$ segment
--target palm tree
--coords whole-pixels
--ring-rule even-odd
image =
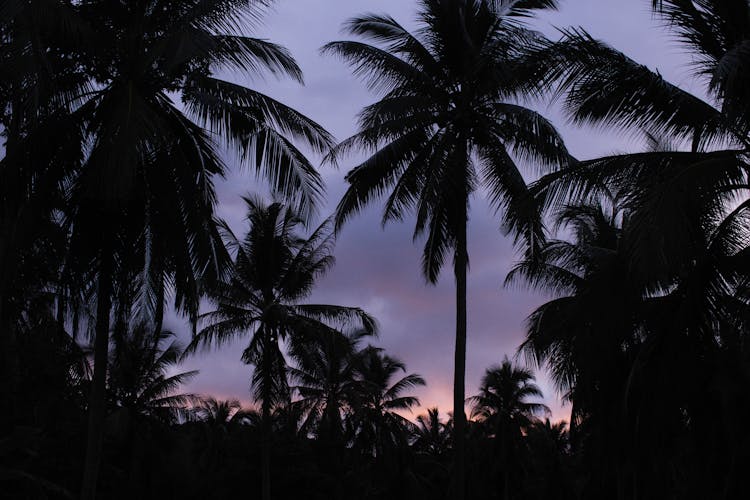
[[[538,35],[524,28],[523,19],[539,8],[555,8],[556,1],[420,0],[419,31],[410,33],[388,15],[363,15],[346,23],[346,31],[366,41],[336,41],[325,46],[322,51],[342,57],[382,98],[359,114],[359,132],[336,147],[328,157],[335,162],[352,149],[361,149],[373,154],[346,175],[350,186],[337,207],[336,224],[338,228],[373,198],[389,193],[382,221],[401,220],[410,210],[416,213],[415,237],[427,233],[422,262],[423,273],[430,283],[436,282],[446,257],[452,251],[456,289],[456,337],[454,390],[456,499],[464,497],[466,302],[466,275],[468,263],[466,235],[470,199],[473,193],[483,187],[495,208],[502,213],[504,227],[532,249],[543,236],[537,206],[520,172],[518,162],[531,161],[549,171],[571,159],[554,127],[543,116],[518,104],[517,97],[530,89],[523,67],[525,49],[540,42]]]
[[[606,125],[629,131],[640,131],[678,146],[645,152],[584,161],[544,179],[535,187],[548,203],[588,204],[605,190],[619,190],[628,211],[627,236],[619,244],[618,257],[631,268],[625,286],[647,298],[645,310],[626,323],[644,329],[641,348],[629,350],[638,353],[630,368],[627,397],[640,413],[632,418],[645,445],[641,445],[643,460],[656,470],[655,460],[663,462],[663,473],[651,472],[664,477],[675,454],[682,453],[684,438],[671,436],[675,453],[664,453],[668,446],[650,447],[648,435],[667,441],[664,429],[655,426],[649,431],[643,428],[652,422],[675,422],[670,426],[692,434],[690,441],[704,448],[694,455],[717,453],[703,443],[702,435],[713,432],[715,441],[723,440],[708,423],[716,412],[715,390],[694,374],[702,369],[717,377],[721,363],[705,365],[707,359],[723,358],[721,345],[736,345],[736,329],[743,329],[746,299],[741,292],[745,265],[735,265],[746,254],[747,234],[741,228],[750,201],[747,196],[750,95],[746,92],[748,59],[744,46],[750,33],[750,7],[744,1],[701,1],[664,0],[652,2],[655,13],[667,22],[678,42],[692,54],[696,76],[709,99],[702,100],[665,80],[660,74],[641,65],[579,29],[568,30],[560,41],[539,52],[543,87],[557,81],[567,111],[574,122]],[[693,494],[713,495],[718,486],[727,497],[736,477],[732,466],[718,465],[737,461],[721,457],[707,461],[704,456],[695,463],[714,465],[699,476],[724,478],[722,486],[676,481],[662,488],[671,492],[678,485]],[[687,385],[691,391],[666,391],[670,398],[661,396],[659,388]],[[737,438],[729,438],[726,456],[735,457]],[[656,495],[658,481],[647,482],[639,481]],[[552,308],[548,309],[546,329],[553,329]],[[624,468],[617,463],[611,467],[619,472]],[[546,357],[556,362],[553,350]],[[575,298],[560,298],[570,303]]]
[[[533,423],[537,415],[550,412],[544,404],[529,401],[528,398],[540,398],[544,395],[534,381],[534,376],[529,370],[514,365],[506,356],[500,365],[493,366],[487,369],[482,379],[479,394],[468,399],[472,405],[471,418],[478,418],[485,423],[490,433],[496,434],[503,426],[512,425],[511,432],[520,432]]]
[[[80,163],[81,143],[76,119],[70,113],[73,104],[67,96],[85,91],[87,80],[74,60],[60,57],[65,47],[75,39],[80,25],[69,3],[47,0],[34,0],[25,2],[7,1],[0,5],[0,122],[3,155],[0,159],[0,352],[0,375],[5,382],[0,390],[0,398],[8,409],[0,418],[7,430],[6,420],[13,422],[20,380],[19,325],[28,305],[26,301],[40,290],[50,286],[59,269],[63,253],[50,251],[50,246],[65,247],[51,215],[60,206],[62,197],[59,186],[65,171]]]
[[[219,400],[213,397],[201,397],[193,410],[195,418],[208,425],[222,427],[241,422],[247,418],[248,412],[243,410],[240,401],[236,399],[223,400]]]
[[[416,420],[416,425],[414,433],[415,439],[413,443],[414,448],[421,452],[439,457],[445,453],[449,449],[451,437],[446,424],[440,420],[439,411],[437,407],[429,408],[427,414],[419,415]]]
[[[195,440],[198,444],[195,447],[197,451],[195,461],[199,464],[204,474],[210,475],[226,467],[229,460],[227,449],[228,444],[237,439],[237,431],[254,423],[255,413],[251,410],[244,410],[237,399],[219,400],[213,397],[200,397],[192,409],[189,419],[199,424],[196,430]]]
[[[175,289],[175,306],[195,319],[203,281],[220,276],[224,250],[212,219],[215,197],[212,180],[226,171],[213,137],[219,138],[246,163],[268,178],[273,188],[297,203],[308,216],[322,191],[322,179],[291,141],[297,139],[319,152],[331,145],[331,137],[316,123],[271,98],[250,89],[214,77],[218,70],[228,70],[252,77],[263,71],[303,81],[300,69],[285,49],[267,41],[247,36],[241,27],[247,20],[256,19],[270,2],[246,0],[158,0],[120,3],[92,1],[78,3],[75,8],[94,30],[77,48],[76,58],[90,76],[92,90],[76,108],[87,148],[84,165],[70,173],[70,208],[67,219],[71,235],[69,268],[95,289],[97,300],[94,381],[92,389],[87,457],[81,498],[94,498],[101,443],[101,428],[112,301],[119,282],[130,278],[130,269],[140,269],[138,298],[146,318],[153,318],[156,331],[161,321],[167,281]]]
[[[188,394],[174,394],[178,389],[198,374],[195,370],[169,375],[182,356],[183,349],[172,332],[162,331],[154,335],[147,326],[137,325],[122,335],[117,332],[113,336],[113,346],[108,377],[108,388],[109,396],[116,407],[127,410],[131,418],[143,417],[158,420],[165,423],[176,423],[186,414],[189,404],[196,401],[196,396]]]
[[[528,428],[525,439],[530,471],[529,476],[534,478],[525,485],[526,497],[540,499],[557,499],[562,500],[576,498],[575,476],[571,461],[568,426],[564,420],[553,424],[548,417],[543,421],[536,421]]]
[[[558,390],[571,405],[571,437],[576,448],[585,450],[583,459],[589,472],[584,489],[591,495],[607,496],[615,493],[609,487],[622,483],[626,468],[620,460],[627,448],[628,420],[623,413],[626,388],[630,371],[642,342],[640,331],[647,307],[646,288],[640,277],[647,275],[630,259],[628,240],[640,235],[629,230],[628,223],[631,219],[615,195],[596,204],[564,207],[557,213],[557,225],[572,235],[571,241],[550,240],[535,259],[519,263],[508,276],[508,283],[523,278],[530,286],[553,293],[553,299],[536,309],[527,319],[527,338],[520,348],[530,362],[539,367],[547,366]]]
[[[166,426],[183,421],[189,412],[189,405],[195,402],[196,397],[190,394],[179,394],[178,390],[199,372],[193,371],[170,374],[179,362],[183,348],[175,339],[173,333],[165,331],[153,333],[148,325],[138,324],[132,327],[118,325],[113,336],[113,347],[108,374],[108,396],[113,411],[107,421],[127,452],[123,455],[129,459],[127,469],[129,473],[128,487],[131,497],[142,497],[142,473],[149,468],[143,464],[148,454],[146,448],[149,442],[159,438]]]
[[[357,385],[354,401],[355,406],[351,419],[354,447],[371,456],[382,458],[387,453],[407,446],[409,437],[413,424],[397,412],[408,411],[413,407],[419,405],[419,401],[416,397],[403,395],[403,391],[425,385],[424,379],[416,374],[408,374],[397,380],[392,380],[398,372],[406,372],[405,365],[397,359],[383,353],[381,349],[368,345],[358,356]]]
[[[547,242],[535,258],[521,262],[508,274],[506,284],[523,279],[532,287],[548,291],[558,296],[541,306],[529,316],[527,324],[527,339],[520,348],[529,361],[540,367],[547,363],[558,390],[573,406],[571,418],[573,427],[585,418],[598,395],[609,396],[618,391],[622,373],[629,362],[623,356],[623,347],[635,343],[636,311],[642,308],[644,287],[635,279],[639,272],[631,266],[627,256],[620,223],[624,215],[613,199],[608,207],[602,204],[563,207],[557,214],[557,226],[571,231],[574,241],[554,240]]]
[[[352,324],[370,333],[375,331],[374,320],[360,309],[335,305],[303,304],[299,302],[310,294],[317,278],[323,275],[335,262],[331,253],[333,243],[329,221],[324,222],[306,239],[297,230],[302,221],[292,209],[278,202],[267,205],[259,200],[245,198],[248,208],[249,231],[242,240],[235,237],[226,224],[222,225],[230,251],[235,252],[234,265],[229,279],[217,285],[212,295],[216,309],[201,316],[204,325],[187,350],[193,351],[200,347],[217,347],[241,336],[250,336],[250,341],[242,356],[243,361],[254,366],[252,382],[255,398],[261,403],[263,478],[263,499],[270,498],[270,437],[271,412],[274,407],[288,402],[287,367],[280,342],[287,341],[292,355],[303,349],[305,343],[316,337],[339,335],[332,325]]]
[[[516,466],[520,455],[519,443],[524,432],[535,422],[538,415],[549,413],[549,409],[543,404],[529,400],[529,398],[542,398],[542,392],[534,382],[534,376],[529,370],[514,365],[506,356],[502,363],[487,369],[482,379],[479,394],[468,399],[472,405],[471,418],[478,418],[496,444],[499,461],[499,489],[504,500],[510,498],[511,480],[516,474],[510,468]]]
[[[642,484],[651,491],[669,491],[678,486],[669,482],[667,471],[683,447],[686,436],[714,432],[701,415],[719,413],[713,379],[723,372],[712,360],[724,359],[727,349],[740,353],[743,349],[732,341],[744,326],[748,302],[742,291],[748,275],[742,260],[750,243],[746,229],[748,210],[741,208],[727,217],[712,221],[706,217],[684,221],[695,225],[697,251],[691,251],[692,263],[676,274],[670,269],[653,272],[653,260],[643,260],[639,246],[644,238],[638,203],[621,206],[622,200],[611,199],[603,204],[564,207],[557,220],[572,230],[572,241],[550,241],[535,259],[520,263],[508,279],[523,277],[533,286],[551,292],[556,297],[533,312],[528,321],[527,339],[521,348],[533,363],[549,367],[558,388],[573,404],[571,425],[573,445],[582,450],[589,476],[585,488],[595,497],[621,493],[628,484]],[[659,252],[659,240],[647,239],[654,246],[652,254]],[[738,367],[737,360],[723,364]],[[713,478],[725,473],[711,472]],[[670,433],[663,431],[667,421]]]
[[[304,428],[316,430],[318,439],[334,446],[343,445],[343,412],[351,410],[351,401],[355,390],[358,359],[358,343],[370,332],[327,333],[321,338],[315,338],[300,347],[295,352],[296,367],[289,368],[289,376],[297,384],[293,388],[299,393],[300,399],[294,403],[301,405],[307,414]]]
[[[750,33],[749,6],[741,0],[709,0],[699,3],[680,0],[653,0],[654,13],[665,20],[678,40],[693,56],[695,74],[709,99],[705,101],[665,80],[662,76],[594,38],[580,28],[564,31],[561,41],[547,43],[532,57],[537,63],[541,89],[556,86],[570,120],[579,124],[603,125],[630,132],[643,132],[650,141],[655,136],[659,143],[672,143],[674,147],[657,147],[645,152],[605,157],[581,162],[541,179],[533,191],[552,204],[584,202],[601,193],[602,188],[615,189],[639,201],[643,234],[660,239],[662,247],[651,259],[654,269],[674,270],[690,264],[692,251],[700,251],[701,242],[688,221],[700,217],[719,217],[726,210],[728,201],[739,197],[746,202],[747,162],[744,156],[750,146],[750,98],[741,82],[748,77],[745,67],[750,63],[742,47]],[[643,254],[652,251],[645,236],[641,241]],[[663,232],[653,236],[648,230],[657,227]],[[654,193],[656,182],[664,188]]]

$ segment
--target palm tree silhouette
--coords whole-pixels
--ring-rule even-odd
[[[130,280],[130,269],[140,268],[138,297],[146,317],[153,317],[158,331],[165,295],[165,281],[174,288],[175,306],[195,320],[203,281],[217,278],[223,265],[223,248],[212,219],[216,199],[212,178],[226,172],[214,136],[270,181],[274,188],[296,202],[308,215],[322,190],[322,179],[291,142],[294,138],[321,152],[331,144],[331,138],[320,126],[295,111],[256,91],[214,77],[217,71],[226,70],[252,76],[264,71],[302,81],[301,71],[287,51],[278,45],[245,35],[240,28],[245,20],[259,17],[268,2],[221,0],[160,1],[116,3],[97,1],[77,3],[76,11],[93,28],[74,53],[90,79],[91,92],[77,97],[85,154],[83,165],[69,174],[70,208],[66,220],[71,233],[70,250],[72,271],[94,287],[97,298],[94,381],[92,389],[87,457],[81,499],[94,499],[101,443],[111,304],[119,281]]]
[[[247,418],[248,412],[243,410],[240,401],[236,399],[220,400],[210,396],[199,398],[198,402],[193,409],[193,418],[205,423],[210,426],[214,426],[223,427],[241,422]]]
[[[673,421],[673,427],[696,436],[715,432],[707,422],[716,419],[715,391],[694,375],[702,370],[718,373],[704,364],[709,359],[721,359],[719,344],[734,344],[736,326],[731,326],[745,307],[738,291],[737,269],[728,263],[746,253],[746,236],[735,229],[750,205],[747,193],[747,152],[750,146],[750,95],[747,91],[749,59],[745,47],[750,31],[748,2],[711,0],[700,2],[653,0],[653,12],[668,24],[677,42],[689,52],[696,81],[702,85],[706,101],[665,80],[659,72],[651,70],[578,29],[568,31],[560,42],[549,46],[549,58],[542,58],[546,84],[558,80],[569,114],[579,123],[601,124],[630,131],[642,130],[664,142],[689,145],[687,149],[665,148],[644,153],[608,157],[582,162],[556,178],[543,179],[538,188],[550,201],[571,195],[566,203],[586,202],[603,188],[626,192],[629,214],[628,260],[646,290],[648,309],[637,319],[647,321],[647,336],[632,367],[627,395],[638,414],[630,418],[643,442],[638,444],[642,455],[631,464],[641,477],[637,479],[654,495],[677,488],[696,496],[715,496],[718,488],[726,498],[742,494],[727,487],[738,482],[729,478],[720,486],[694,477],[724,477],[734,467],[717,464],[734,462],[735,452],[710,460],[711,448],[702,444],[700,466],[703,472],[669,485],[664,481],[672,461],[664,431],[649,423]],[[672,438],[674,453],[682,449],[682,438]],[[653,480],[649,481],[644,462],[649,464]],[[656,439],[663,441],[660,447],[651,446]],[[621,463],[611,467],[622,472]]]
[[[621,223],[630,219],[623,210],[615,195],[597,204],[564,207],[557,213],[557,225],[572,234],[571,241],[550,240],[536,259],[519,263],[508,276],[508,283],[523,277],[531,286],[553,293],[554,298],[533,311],[527,321],[527,338],[520,348],[528,361],[540,367],[547,366],[559,392],[571,403],[571,436],[576,445],[586,447],[593,479],[589,488],[619,482],[624,470],[616,461],[626,445],[627,420],[623,414],[624,392],[635,355],[641,344],[638,332],[645,310],[644,285],[639,279],[642,274],[628,256],[628,230]]]
[[[295,353],[296,367],[290,367],[289,376],[296,385],[292,388],[299,393],[300,399],[294,403],[301,405],[307,414],[303,428],[316,431],[318,439],[336,446],[343,445],[344,429],[342,418],[344,412],[351,411],[353,394],[355,389],[358,360],[358,343],[370,332],[327,333],[319,338],[314,338],[297,349]]]
[[[528,370],[514,365],[506,356],[501,364],[488,368],[482,379],[479,394],[468,399],[472,405],[471,417],[480,419],[491,433],[495,434],[508,432],[518,434],[532,424],[537,416],[550,411],[546,406],[537,402],[529,401],[529,398],[540,398],[544,395],[534,381],[534,375]]]
[[[560,394],[573,403],[572,422],[577,422],[590,412],[596,394],[610,395],[618,391],[615,373],[621,374],[628,362],[623,356],[622,347],[633,341],[635,312],[640,308],[643,301],[643,286],[635,278],[637,273],[630,264],[622,241],[623,233],[619,223],[623,215],[615,200],[611,200],[610,206],[598,205],[568,206],[559,211],[556,218],[558,226],[567,228],[573,234],[572,241],[554,240],[547,243],[537,257],[520,263],[507,275],[506,284],[522,279],[530,285],[560,296],[537,308],[529,317],[527,323],[527,339],[520,348],[528,360],[540,367],[547,363]],[[614,386],[604,385],[600,377],[610,376]]]
[[[520,456],[520,441],[524,432],[536,421],[536,417],[549,412],[549,408],[540,403],[528,400],[531,398],[542,398],[542,392],[534,382],[534,377],[529,370],[514,365],[506,356],[501,364],[488,368],[482,379],[479,394],[468,399],[472,405],[471,416],[480,420],[486,431],[495,441],[499,467],[498,474],[499,484],[498,490],[504,500],[510,498],[511,482],[517,474],[517,467]]]
[[[563,420],[553,424],[548,417],[543,421],[536,421],[526,431],[527,450],[531,481],[528,481],[525,489],[530,498],[544,498],[562,500],[576,498],[575,478],[571,461],[571,450],[567,423]]]
[[[358,356],[356,392],[354,396],[354,410],[350,418],[353,434],[353,444],[359,451],[375,457],[384,457],[388,452],[407,446],[413,424],[397,412],[406,411],[419,404],[419,400],[415,397],[402,394],[406,390],[425,385],[424,379],[416,374],[408,374],[397,380],[392,380],[398,372],[406,372],[405,365],[400,361],[384,353],[378,348],[369,345],[361,351]]]
[[[532,58],[538,62],[541,87],[552,88],[557,85],[558,94],[564,96],[563,106],[571,120],[580,124],[604,125],[614,129],[642,133],[658,146],[644,152],[610,156],[579,162],[567,169],[542,178],[533,190],[555,205],[585,203],[606,189],[615,189],[638,201],[644,218],[638,222],[644,237],[638,242],[644,261],[651,261],[653,273],[663,269],[671,271],[690,262],[690,252],[703,244],[690,222],[697,217],[720,217],[729,199],[735,196],[749,204],[745,191],[747,162],[744,155],[750,146],[750,95],[745,91],[750,61],[742,48],[750,32],[746,21],[750,8],[745,2],[731,0],[727,2],[711,0],[697,4],[680,0],[653,0],[654,13],[669,25],[675,38],[694,58],[692,68],[708,99],[704,100],[669,82],[657,71],[653,71],[593,37],[580,28],[565,31],[560,42],[550,42]],[[658,238],[661,248],[648,259],[650,238]],[[657,180],[664,189],[654,192],[654,186]],[[662,147],[666,143],[687,147]],[[659,228],[660,234],[652,235],[653,228]]]
[[[429,408],[427,414],[419,415],[416,420],[416,425],[414,429],[414,440],[413,445],[415,449],[423,453],[439,457],[445,454],[449,449],[451,437],[447,425],[440,420],[439,411],[437,407],[433,408]]]
[[[279,342],[286,341],[293,356],[305,347],[305,343],[316,337],[339,335],[331,324],[345,325],[350,324],[371,333],[375,331],[375,321],[361,309],[343,306],[299,303],[311,293],[316,280],[333,265],[331,225],[327,220],[306,239],[297,231],[302,222],[292,209],[278,202],[267,205],[260,200],[245,198],[248,208],[249,231],[241,241],[235,236],[226,224],[222,224],[229,251],[237,253],[229,280],[218,284],[212,294],[216,309],[201,316],[204,326],[188,347],[188,353],[202,347],[217,347],[239,337],[250,336],[250,341],[242,356],[243,361],[254,366],[252,381],[255,397],[261,404],[263,479],[263,499],[270,498],[270,463],[271,413],[274,407],[287,404],[290,396],[287,380],[287,365]]]
[[[174,334],[166,331],[152,332],[149,325],[138,324],[132,327],[116,328],[113,337],[113,347],[108,369],[108,397],[114,410],[108,417],[107,421],[127,452],[129,463],[127,468],[129,475],[128,490],[133,497],[143,496],[142,472],[144,460],[148,452],[147,448],[149,440],[157,440],[161,430],[166,426],[186,420],[190,405],[198,399],[192,394],[179,394],[178,390],[199,372],[193,371],[171,374],[182,355],[182,347],[174,338]]]
[[[184,350],[172,332],[161,331],[154,335],[146,325],[139,325],[128,329],[124,335],[117,333],[113,335],[113,346],[108,374],[108,393],[115,406],[126,410],[133,416],[152,418],[169,424],[183,419],[188,406],[198,400],[194,395],[174,393],[199,373],[195,370],[173,374],[169,374],[179,362]]]
[[[748,214],[742,209],[720,220],[693,219],[697,240],[689,252],[691,264],[674,270],[652,271],[653,261],[644,261],[638,245],[643,237],[638,204],[630,202],[622,209],[622,200],[612,197],[597,204],[566,207],[559,212],[558,219],[572,234],[572,241],[549,241],[537,258],[519,264],[509,276],[510,281],[523,277],[531,284],[556,296],[533,312],[527,323],[527,340],[521,348],[531,362],[548,366],[559,391],[573,403],[571,425],[573,444],[582,449],[591,474],[587,488],[594,488],[593,495],[605,495],[613,485],[627,483],[625,476],[633,468],[645,468],[643,463],[650,462],[653,470],[670,462],[666,436],[654,422],[674,421],[674,429],[686,429],[683,408],[691,407],[695,411],[712,399],[713,390],[695,375],[697,367],[704,366],[702,372],[715,370],[704,365],[724,350],[718,344],[732,345],[739,312],[746,308],[741,291],[744,271],[736,264],[746,254],[748,245],[744,222]],[[635,460],[634,442],[637,437],[639,450],[650,450],[646,458]],[[626,467],[621,460],[632,461]]]
[[[81,27],[73,8],[64,2],[48,2],[44,0],[31,0],[27,2],[3,2],[0,24],[3,49],[0,59],[0,124],[2,131],[2,154],[0,168],[0,376],[5,381],[0,388],[0,398],[7,409],[0,417],[2,427],[15,420],[16,401],[23,368],[20,364],[19,337],[22,333],[19,328],[28,310],[28,302],[54,282],[64,255],[65,236],[53,216],[54,211],[60,209],[64,196],[59,187],[64,180],[65,173],[79,164],[82,153],[81,135],[77,118],[71,114],[70,95],[77,95],[86,90],[88,80],[74,59],[62,57]]]
[[[382,98],[359,114],[359,132],[333,149],[328,158],[335,162],[354,148],[372,153],[370,157],[347,174],[348,188],[337,208],[336,223],[338,228],[373,198],[389,193],[382,222],[402,219],[410,210],[416,213],[415,237],[427,233],[422,262],[423,273],[430,283],[436,282],[447,255],[452,251],[456,286],[456,335],[454,387],[456,499],[462,499],[465,494],[464,434],[465,430],[466,273],[468,264],[466,233],[471,193],[484,187],[494,207],[502,213],[504,227],[532,249],[543,236],[537,206],[520,172],[517,161],[532,160],[548,170],[570,161],[569,155],[553,125],[537,113],[517,104],[517,97],[530,89],[521,67],[525,49],[539,42],[538,36],[525,28],[521,21],[539,8],[555,8],[555,1],[492,2],[481,0],[421,0],[418,32],[411,34],[388,15],[364,15],[347,21],[346,31],[367,41],[340,41],[327,44],[322,51],[342,57]]]

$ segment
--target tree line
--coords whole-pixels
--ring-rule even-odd
[[[0,349],[2,353],[0,477],[6,491],[19,498],[215,498],[239,494],[268,498],[462,498],[661,499],[741,498],[748,494],[749,437],[742,420],[749,408],[748,289],[748,176],[750,8],[745,0],[654,0],[649,7],[687,52],[708,99],[704,101],[578,28],[563,29],[554,41],[531,29],[529,22],[540,10],[561,8],[555,0],[418,0],[417,28],[410,32],[388,14],[363,14],[344,23],[349,39],[326,44],[320,52],[341,59],[379,98],[360,112],[355,135],[339,143],[318,123],[267,95],[216,76],[224,71],[248,79],[262,73],[303,82],[303,73],[286,48],[248,34],[271,0],[136,0],[116,3],[97,0],[3,0],[0,4],[0,116],[5,150],[0,166]],[[332,267],[334,235],[366,205],[383,200],[383,224],[414,216],[414,237],[424,241],[422,273],[433,284],[450,257],[456,286],[456,333],[453,410],[445,421],[436,408],[412,422],[403,413],[419,404],[408,392],[426,381],[371,343],[378,323],[361,308],[306,303],[317,279]],[[551,299],[530,314],[520,352],[531,367],[546,369],[572,410],[570,425],[550,423],[530,370],[507,359],[487,370],[478,394],[467,399],[464,386],[467,331],[467,222],[474,197],[486,195],[521,256],[505,282],[544,290]],[[181,359],[241,337],[247,344],[240,358],[253,367],[251,384],[258,411],[242,410],[237,402],[179,393],[183,383],[197,374],[175,372]],[[553,124],[529,103],[558,101],[570,122],[643,136],[643,151],[591,159],[574,158]],[[239,236],[216,216],[216,182],[234,165],[246,166],[268,182],[274,200],[246,196],[248,228]],[[348,188],[331,217],[314,227],[325,192],[321,174],[303,150],[325,155],[324,163],[345,164],[353,152],[365,157],[345,174]],[[194,332],[190,344],[181,347],[162,326],[167,306],[187,316]]]

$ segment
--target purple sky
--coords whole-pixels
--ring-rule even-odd
[[[378,318],[382,332],[375,343],[406,362],[408,371],[423,374],[429,385],[415,392],[424,407],[438,406],[444,412],[451,408],[454,329],[454,287],[449,268],[437,286],[426,286],[420,271],[421,244],[412,244],[413,221],[390,225],[383,232],[380,225],[380,204],[376,203],[349,223],[341,233],[336,247],[337,265],[319,284],[310,301],[363,307]],[[340,24],[353,15],[366,12],[389,13],[407,27],[413,26],[417,3],[409,0],[279,0],[255,34],[285,45],[295,55],[305,74],[306,85],[302,87],[290,81],[240,81],[298,109],[319,122],[341,140],[354,133],[355,113],[374,98],[340,61],[317,53],[323,43],[341,38]],[[468,309],[467,396],[475,393],[484,370],[507,355],[513,357],[524,336],[523,320],[545,297],[520,289],[504,289],[501,282],[517,257],[480,193],[473,199],[469,230],[470,272],[468,280]],[[536,28],[554,38],[556,27],[580,26],[651,68],[656,68],[671,81],[695,92],[697,86],[685,65],[688,60],[649,13],[650,0],[563,0],[561,10],[533,23]],[[185,390],[248,401],[250,369],[239,360],[244,341],[217,351],[203,353],[187,361],[182,368],[200,369],[198,376]],[[639,140],[568,125],[554,106],[535,105],[559,127],[571,152],[580,159],[639,149]],[[246,170],[232,173],[219,187],[221,203],[217,212],[243,234],[244,205],[239,195],[267,190]],[[325,215],[330,213],[346,187],[342,178],[357,158],[352,158],[339,168],[321,167],[328,186],[328,205],[320,211]],[[568,414],[542,372],[537,378],[556,419]],[[187,331],[183,321],[172,317],[166,325],[177,331]]]

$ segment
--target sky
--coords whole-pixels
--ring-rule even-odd
[[[380,334],[373,342],[404,362],[408,371],[424,376],[428,386],[413,391],[421,403],[414,416],[435,405],[443,412],[451,410],[455,316],[455,295],[450,267],[446,268],[437,286],[427,285],[420,271],[421,242],[412,242],[413,220],[380,228],[380,205],[376,202],[345,226],[335,246],[336,267],[319,282],[309,301],[361,307],[379,319]],[[350,17],[367,12],[388,13],[408,28],[415,27],[416,0],[279,0],[252,34],[287,46],[305,73],[305,86],[290,81],[234,79],[240,83],[263,92],[291,106],[322,124],[340,140],[354,134],[356,112],[376,99],[340,60],[319,54],[319,48],[327,42],[342,39],[341,24]],[[508,356],[513,358],[524,337],[524,319],[547,297],[521,288],[503,288],[504,277],[519,257],[510,240],[501,233],[498,220],[479,192],[472,200],[469,226],[468,329],[466,394],[475,395],[485,369]],[[698,83],[690,76],[687,57],[649,12],[650,0],[562,0],[560,11],[549,13],[532,22],[533,27],[555,39],[558,28],[579,26],[650,68],[657,69],[666,79],[700,95]],[[183,389],[188,392],[238,399],[249,405],[251,368],[239,361],[246,339],[216,351],[204,352],[186,361],[180,369],[198,369],[201,373]],[[581,159],[640,149],[639,138],[569,125],[557,106],[539,102],[533,106],[556,124],[573,155]],[[248,169],[236,168],[218,187],[220,201],[217,212],[240,234],[246,232],[243,194],[268,192]],[[330,215],[345,189],[344,175],[358,160],[354,156],[335,168],[326,165],[320,166],[327,185],[327,203],[320,211],[322,215]],[[570,409],[564,406],[542,370],[536,375],[554,419],[567,418]],[[171,316],[166,325],[189,341],[185,320]]]

